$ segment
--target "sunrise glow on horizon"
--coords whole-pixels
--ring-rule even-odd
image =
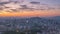
[[[60,16],[60,0],[0,0],[0,17],[9,17],[13,16],[22,17],[31,17],[34,16],[32,17],[37,16],[43,17],[56,16]]]
[[[14,16],[23,17],[27,17],[38,16],[43,17],[54,16],[60,16],[60,12],[55,10],[48,11],[42,10],[44,11],[38,10],[34,11],[29,11],[17,12],[13,12],[9,13],[11,12],[6,12],[4,11],[0,12],[0,16],[3,17],[7,17]]]

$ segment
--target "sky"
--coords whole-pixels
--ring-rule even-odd
[[[49,17],[54,16],[60,16],[60,0],[0,0],[0,16],[3,17],[13,16],[24,17],[30,17],[35,16],[44,17],[48,17],[51,16]]]

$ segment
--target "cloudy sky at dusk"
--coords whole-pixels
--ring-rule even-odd
[[[23,17],[30,16],[28,17],[35,16],[60,16],[60,0],[0,0],[0,16],[18,16]]]

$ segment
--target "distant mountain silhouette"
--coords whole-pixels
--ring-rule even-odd
[[[33,18],[29,18],[32,19],[43,19],[39,17],[31,17]]]

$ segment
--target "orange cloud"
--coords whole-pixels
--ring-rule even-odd
[[[4,12],[0,12],[0,16],[6,17],[11,16],[16,16],[25,17],[29,16],[27,17],[36,16],[44,16],[42,17],[49,16],[60,16],[60,11],[58,10],[53,10],[49,11],[45,10],[47,11],[35,10],[37,11],[29,11],[17,12],[11,12],[13,13],[6,12],[2,11]]]

